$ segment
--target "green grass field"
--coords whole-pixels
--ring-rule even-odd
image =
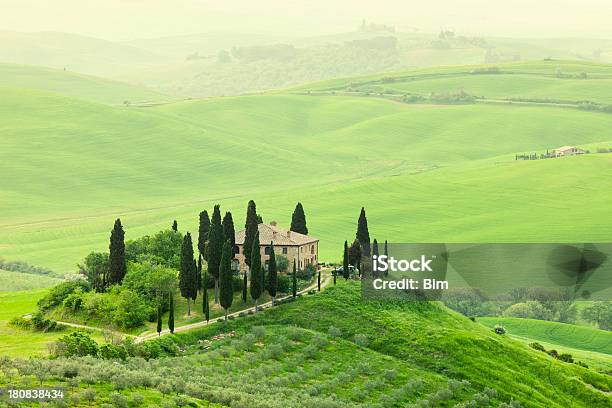
[[[105,249],[113,219],[121,215],[129,239],[155,231],[177,219],[182,229],[194,232],[198,212],[218,202],[233,212],[237,225],[242,225],[247,200],[254,198],[265,220],[287,225],[296,200],[304,203],[311,233],[321,239],[321,260],[339,260],[339,242],[353,237],[359,207],[367,207],[373,237],[398,241],[434,240],[439,241],[553,241],[607,240],[612,234],[612,227],[606,220],[606,206],[610,196],[605,187],[612,157],[604,154],[537,162],[513,162],[515,152],[543,151],[565,144],[610,147],[612,118],[609,114],[541,106],[409,105],[374,98],[277,94],[189,101],[146,108],[104,106],[93,102],[95,90],[78,91],[86,101],[61,95],[61,88],[49,93],[35,82],[26,82],[19,88],[3,88],[0,115],[3,134],[0,145],[8,160],[0,162],[0,171],[11,176],[0,188],[0,254],[8,260],[21,260],[69,273],[91,249]],[[592,77],[608,75],[608,66],[558,62],[564,72],[588,72]],[[513,71],[537,72],[553,69],[545,63],[511,64]],[[572,98],[597,99],[604,90],[586,87],[577,89]],[[419,69],[422,75],[470,71],[471,67]],[[469,76],[486,88],[491,76]],[[549,77],[545,79],[562,87],[568,80]],[[572,224],[561,221],[571,213]]]
[[[25,89],[51,92],[78,99],[112,105],[120,105],[127,101],[131,103],[160,102],[166,102],[177,98],[143,88],[116,81],[49,68],[45,68],[23,65],[0,63],[0,87]]]
[[[9,292],[0,292],[0,333],[0,355],[5,355],[23,357],[40,356],[44,356],[48,355],[48,343],[53,341],[70,332],[69,329],[47,333],[20,329],[12,327],[8,325],[9,321],[14,317],[27,315],[33,313],[37,310],[36,305],[37,301],[46,293],[46,289],[34,289],[32,290]],[[101,335],[97,332],[94,336],[96,339],[101,340]]]
[[[11,271],[0,270],[0,292],[11,292],[35,289],[39,289],[49,287],[61,282],[61,279],[56,278],[43,275],[30,274]]]
[[[612,370],[612,332],[605,331],[589,327],[547,321],[504,317],[483,317],[478,319],[479,323],[491,328],[498,324],[505,327],[509,335],[527,343],[539,342],[547,349],[557,349],[560,353],[567,352],[573,355],[575,359],[579,359],[590,365],[610,371]]]

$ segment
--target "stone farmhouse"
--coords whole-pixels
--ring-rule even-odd
[[[583,150],[574,146],[564,146],[553,150],[552,152],[553,156],[557,157],[566,156],[570,156],[582,154],[583,154],[587,153]]]
[[[289,272],[293,267],[293,262],[296,262],[297,267],[300,271],[308,265],[313,265],[317,268],[318,256],[318,239],[313,237],[278,227],[274,222],[270,224],[259,223],[258,227],[260,244],[260,252],[263,266],[267,269],[271,249],[269,243],[273,244],[275,255],[281,255],[287,258],[289,263]],[[241,272],[247,271],[248,267],[245,262],[244,251],[245,229],[237,232],[235,236],[236,248],[236,253],[233,266]]]

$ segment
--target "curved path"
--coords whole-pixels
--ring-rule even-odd
[[[148,340],[156,338],[159,336],[157,332],[146,332],[137,336],[131,336],[127,334],[98,327],[79,324],[61,321],[57,321],[58,324],[81,329],[91,330],[112,333],[110,334],[116,335],[132,337],[135,343],[139,343]],[[208,322],[204,321],[195,323],[188,324],[181,326],[175,327],[174,333],[181,332],[207,326],[208,325],[224,321],[225,317],[221,316],[212,319]],[[321,270],[322,278],[321,287],[322,291],[332,281],[332,276],[329,270]],[[254,306],[228,314],[228,316],[237,316],[242,313],[247,313],[250,311],[256,311]],[[315,282],[298,292],[298,294],[303,294],[309,291],[317,288],[317,282]],[[272,302],[270,301],[258,306],[258,311],[272,306]],[[166,335],[171,332],[167,329],[161,331],[161,335]],[[293,295],[289,295],[276,300],[280,300],[289,298]]]

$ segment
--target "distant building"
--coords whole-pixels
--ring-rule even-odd
[[[574,146],[564,146],[553,150],[552,152],[553,156],[557,157],[566,156],[571,156],[576,155],[583,154],[587,153],[583,150]]]
[[[263,266],[267,268],[270,252],[270,243],[272,242],[274,246],[274,251],[277,256],[281,255],[287,258],[289,262],[289,272],[293,267],[294,260],[299,270],[303,269],[308,265],[313,265],[316,267],[318,260],[318,239],[310,236],[305,235],[278,227],[275,223],[267,224],[262,223],[258,225],[260,245],[260,252]],[[245,229],[237,232],[235,236],[236,248],[236,255],[234,261],[238,268],[241,272],[246,271],[248,267],[245,262],[244,251]]]

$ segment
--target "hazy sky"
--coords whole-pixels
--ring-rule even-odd
[[[523,37],[531,36],[544,37],[570,36],[612,38],[612,0],[396,0],[213,0],[0,0],[0,30],[31,31],[61,31],[88,35],[111,39],[127,39],[198,33],[210,31],[271,32],[293,33],[302,35],[339,32],[353,29],[364,18],[370,21],[395,25],[399,27],[413,27],[426,32],[437,32],[441,26],[466,34],[472,34]]]

